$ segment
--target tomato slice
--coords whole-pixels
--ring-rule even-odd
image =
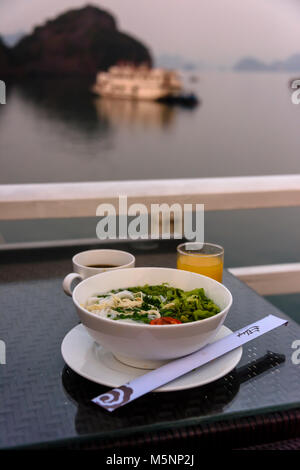
[[[179,324],[183,323],[179,320],[171,317],[162,317],[154,319],[150,322],[150,325],[162,325],[175,324]]]

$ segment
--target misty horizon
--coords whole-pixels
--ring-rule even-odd
[[[300,30],[298,26],[300,15],[300,9],[294,0],[277,0],[273,2],[266,0],[244,0],[243,5],[234,0],[227,0],[226,5],[218,0],[203,0],[199,2],[195,0],[188,0],[183,4],[177,0],[165,0],[164,4],[158,7],[158,0],[141,4],[136,0],[128,0],[124,2],[117,0],[88,2],[83,0],[56,0],[43,5],[36,0],[28,0],[25,8],[23,0],[2,0],[0,7],[0,35],[13,43],[13,35],[28,34],[36,27],[70,9],[76,9],[91,4],[107,11],[115,17],[121,30],[130,34],[142,41],[151,51],[154,58],[158,59],[162,56],[178,57],[199,67],[230,67],[243,58],[253,57],[264,63],[283,61],[300,52]],[[286,27],[289,23],[288,34]]]

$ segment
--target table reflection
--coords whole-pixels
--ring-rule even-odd
[[[77,405],[77,411],[75,419],[75,428],[79,435],[90,433],[101,433],[134,426],[150,426],[161,422],[182,420],[198,416],[208,417],[219,414],[232,402],[239,391],[240,385],[261,374],[267,373],[285,361],[284,355],[268,351],[265,355],[247,365],[236,368],[221,379],[204,386],[183,391],[164,393],[150,393],[127,405],[113,413],[109,413],[103,409],[91,403],[91,399],[107,390],[107,388],[83,378],[66,366],[62,372],[62,383],[67,396]]]

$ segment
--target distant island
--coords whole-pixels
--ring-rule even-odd
[[[44,25],[36,27],[31,34],[23,36],[13,47],[9,47],[0,39],[0,73],[2,78],[6,75],[17,76],[50,76],[83,75],[94,76],[98,70],[106,70],[111,66],[118,63],[146,64],[152,66],[152,58],[149,50],[143,43],[127,34],[118,30],[116,20],[110,13],[93,6],[87,6],[83,8],[71,10],[64,13],[52,20],[47,21]]]
[[[198,64],[179,55],[169,54],[165,53],[158,56],[155,61],[156,66],[159,67],[171,69],[178,69],[192,71],[197,69],[198,68]]]
[[[281,61],[275,61],[267,64],[253,57],[246,57],[241,59],[234,65],[233,69],[236,71],[259,71],[282,72],[296,72],[300,71],[300,54],[294,54],[289,57],[285,60]]]

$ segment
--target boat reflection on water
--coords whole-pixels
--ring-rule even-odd
[[[139,126],[144,128],[163,127],[168,127],[174,124],[178,110],[163,103],[159,103],[154,101],[132,100],[122,99],[106,98],[95,98],[94,103],[97,111],[98,117],[100,121],[108,121],[111,125],[132,127]]]

